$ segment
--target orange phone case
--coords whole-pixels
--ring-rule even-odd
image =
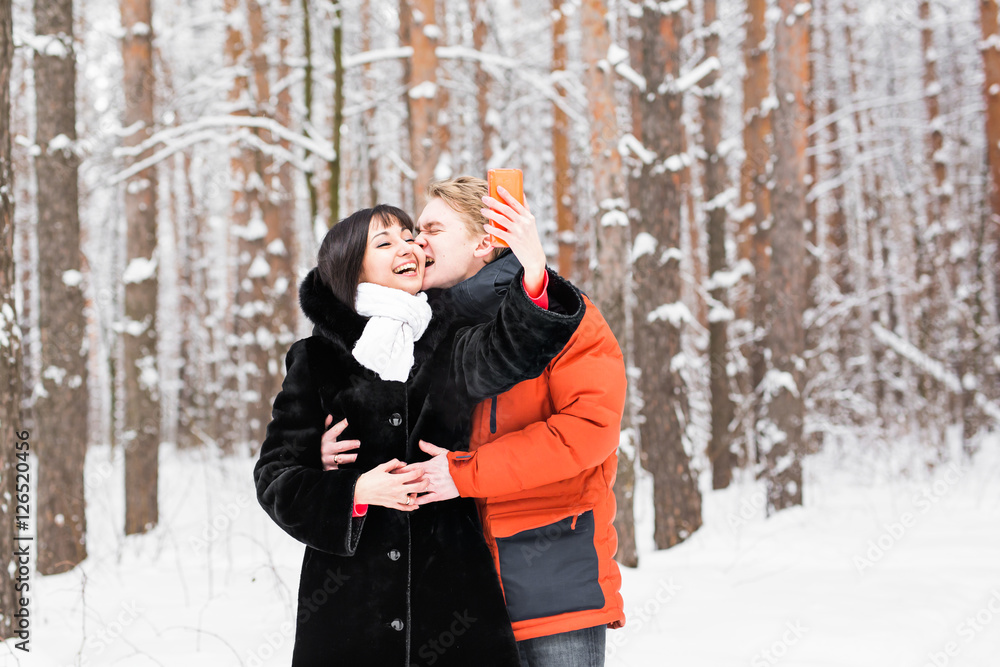
[[[519,169],[489,169],[488,176],[489,195],[503,203],[503,199],[498,196],[497,187],[502,186],[516,199],[523,205],[524,201],[523,190],[523,172]],[[509,247],[506,242],[491,235],[491,242],[494,246]],[[498,228],[506,229],[500,225],[492,223]]]

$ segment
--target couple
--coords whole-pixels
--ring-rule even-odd
[[[317,264],[300,286],[300,306],[314,324],[313,336],[293,343],[286,356],[286,373],[254,472],[259,502],[275,522],[306,546],[301,574],[293,665],[324,665],[586,666],[603,664],[605,629],[625,622],[615,552],[613,479],[625,389],[625,370],[617,343],[595,307],[571,285],[547,268],[531,211],[501,190],[502,202],[489,197],[485,180],[462,177],[433,184],[417,231],[406,212],[384,205],[356,212],[333,227],[322,241]],[[508,244],[511,250],[492,248],[490,233]]]

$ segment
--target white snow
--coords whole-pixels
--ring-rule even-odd
[[[148,279],[156,275],[157,260],[155,255],[150,258],[133,258],[129,263],[122,276],[122,279],[125,284],[138,283]]]
[[[67,270],[62,273],[62,282],[69,287],[78,287],[82,281],[82,273],[76,270]]]
[[[641,232],[634,238],[631,254],[631,261],[635,262],[639,258],[645,255],[654,253],[658,244],[656,238],[647,232]]]
[[[248,241],[257,241],[265,238],[267,234],[267,226],[263,219],[258,212],[255,213],[248,222],[246,226],[232,226],[233,235]]]
[[[734,311],[727,307],[721,304],[713,304],[708,314],[708,321],[712,323],[717,322],[731,321],[736,318]]]
[[[408,94],[411,99],[416,99],[425,98],[432,99],[435,97],[437,89],[437,84],[432,81],[424,81],[414,86],[409,90]]]
[[[287,254],[287,250],[283,241],[280,237],[276,237],[273,241],[268,244],[266,248],[266,252],[271,255],[283,256]]]
[[[692,322],[694,318],[687,307],[683,302],[676,302],[671,304],[665,304],[660,306],[653,311],[647,314],[647,322],[652,323],[658,321],[669,321],[674,327],[678,327],[683,323],[688,322]]]
[[[742,259],[734,266],[732,270],[727,271],[723,270],[714,272],[706,283],[705,288],[709,291],[720,287],[725,289],[729,289],[735,286],[743,276],[754,274],[754,268],[751,262],[747,259]]]
[[[799,396],[799,391],[793,376],[787,372],[772,368],[767,371],[764,377],[761,381],[761,391],[764,395],[772,397],[776,396],[783,388],[795,396]]]
[[[836,447],[805,461],[805,505],[765,518],[766,490],[748,475],[724,491],[703,490],[703,526],[685,542],[668,550],[653,551],[651,482],[647,473],[637,475],[635,516],[640,566],[622,569],[626,626],[607,633],[607,667],[699,666],[903,667],[994,667],[1000,645],[1000,499],[1000,443],[993,439],[974,463],[954,462],[908,479],[892,472],[891,453],[869,448],[862,461],[841,455]],[[210,448],[186,452],[160,446],[160,524],[147,534],[123,537],[123,452],[102,445],[91,448],[85,458],[89,558],[68,573],[42,577],[33,572],[31,658],[13,649],[14,638],[0,652],[0,667],[27,665],[162,665],[166,667],[277,667],[289,665],[294,636],[295,598],[303,547],[275,526],[255,502],[251,473],[255,460],[243,454],[224,459]]]
[[[623,226],[627,227],[629,224],[629,220],[627,215],[624,211],[618,210],[611,210],[602,215],[600,223],[602,227],[617,226]]]
[[[715,57],[711,57],[706,59],[693,68],[687,73],[676,79],[673,83],[673,89],[678,92],[683,92],[693,86],[710,73],[718,70],[721,66],[719,59]]]
[[[439,40],[442,36],[442,31],[439,26],[432,24],[428,24],[423,27],[423,32],[426,37],[431,40]]]
[[[659,11],[666,16],[682,10],[688,6],[688,0],[667,0],[659,3]]]
[[[630,153],[634,155],[645,164],[652,164],[658,155],[653,151],[649,150],[635,137],[630,133],[626,133],[620,138],[618,146],[618,151],[623,157]]]
[[[51,366],[46,367],[42,373],[42,377],[53,381],[57,385],[62,385],[63,381],[67,373],[66,369],[59,367],[49,365]]]
[[[139,372],[137,380],[139,385],[142,389],[155,397],[158,393],[158,389],[159,375],[156,364],[156,359],[151,356],[145,356],[136,360],[135,365]]]
[[[73,141],[67,135],[60,133],[51,139],[48,144],[48,149],[50,153],[54,151],[69,150],[73,149]]]
[[[266,277],[270,272],[270,266],[265,258],[261,255],[256,255],[253,261],[247,271],[247,276],[252,279]]]

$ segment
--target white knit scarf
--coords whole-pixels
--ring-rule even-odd
[[[397,381],[406,381],[414,361],[414,344],[424,333],[432,317],[432,311],[423,292],[413,295],[402,290],[369,283],[362,283],[358,286],[356,309],[359,314],[370,318],[353,350],[353,356],[364,366],[376,372],[382,380]]]

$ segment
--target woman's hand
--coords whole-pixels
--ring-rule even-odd
[[[329,429],[323,435],[321,441],[321,462],[324,470],[330,470],[337,469],[339,465],[354,462],[357,457],[357,453],[344,453],[357,449],[361,444],[359,440],[350,440],[338,441],[337,439],[349,425],[346,418],[330,428],[332,420],[332,415],[328,415],[324,424]]]
[[[489,220],[504,227],[506,231],[491,223],[484,227],[485,231],[507,243],[524,268],[524,278],[525,286],[529,294],[538,294],[542,291],[546,262],[545,254],[539,237],[535,219],[531,213],[526,200],[524,206],[519,202],[502,185],[498,189],[498,195],[505,201],[501,201],[485,195],[482,199],[487,208],[482,209],[483,215]]]
[[[375,505],[403,511],[417,510],[416,495],[427,490],[428,484],[423,478],[423,473],[418,470],[396,473],[392,471],[405,467],[404,463],[394,458],[361,475],[356,483],[354,503]]]

